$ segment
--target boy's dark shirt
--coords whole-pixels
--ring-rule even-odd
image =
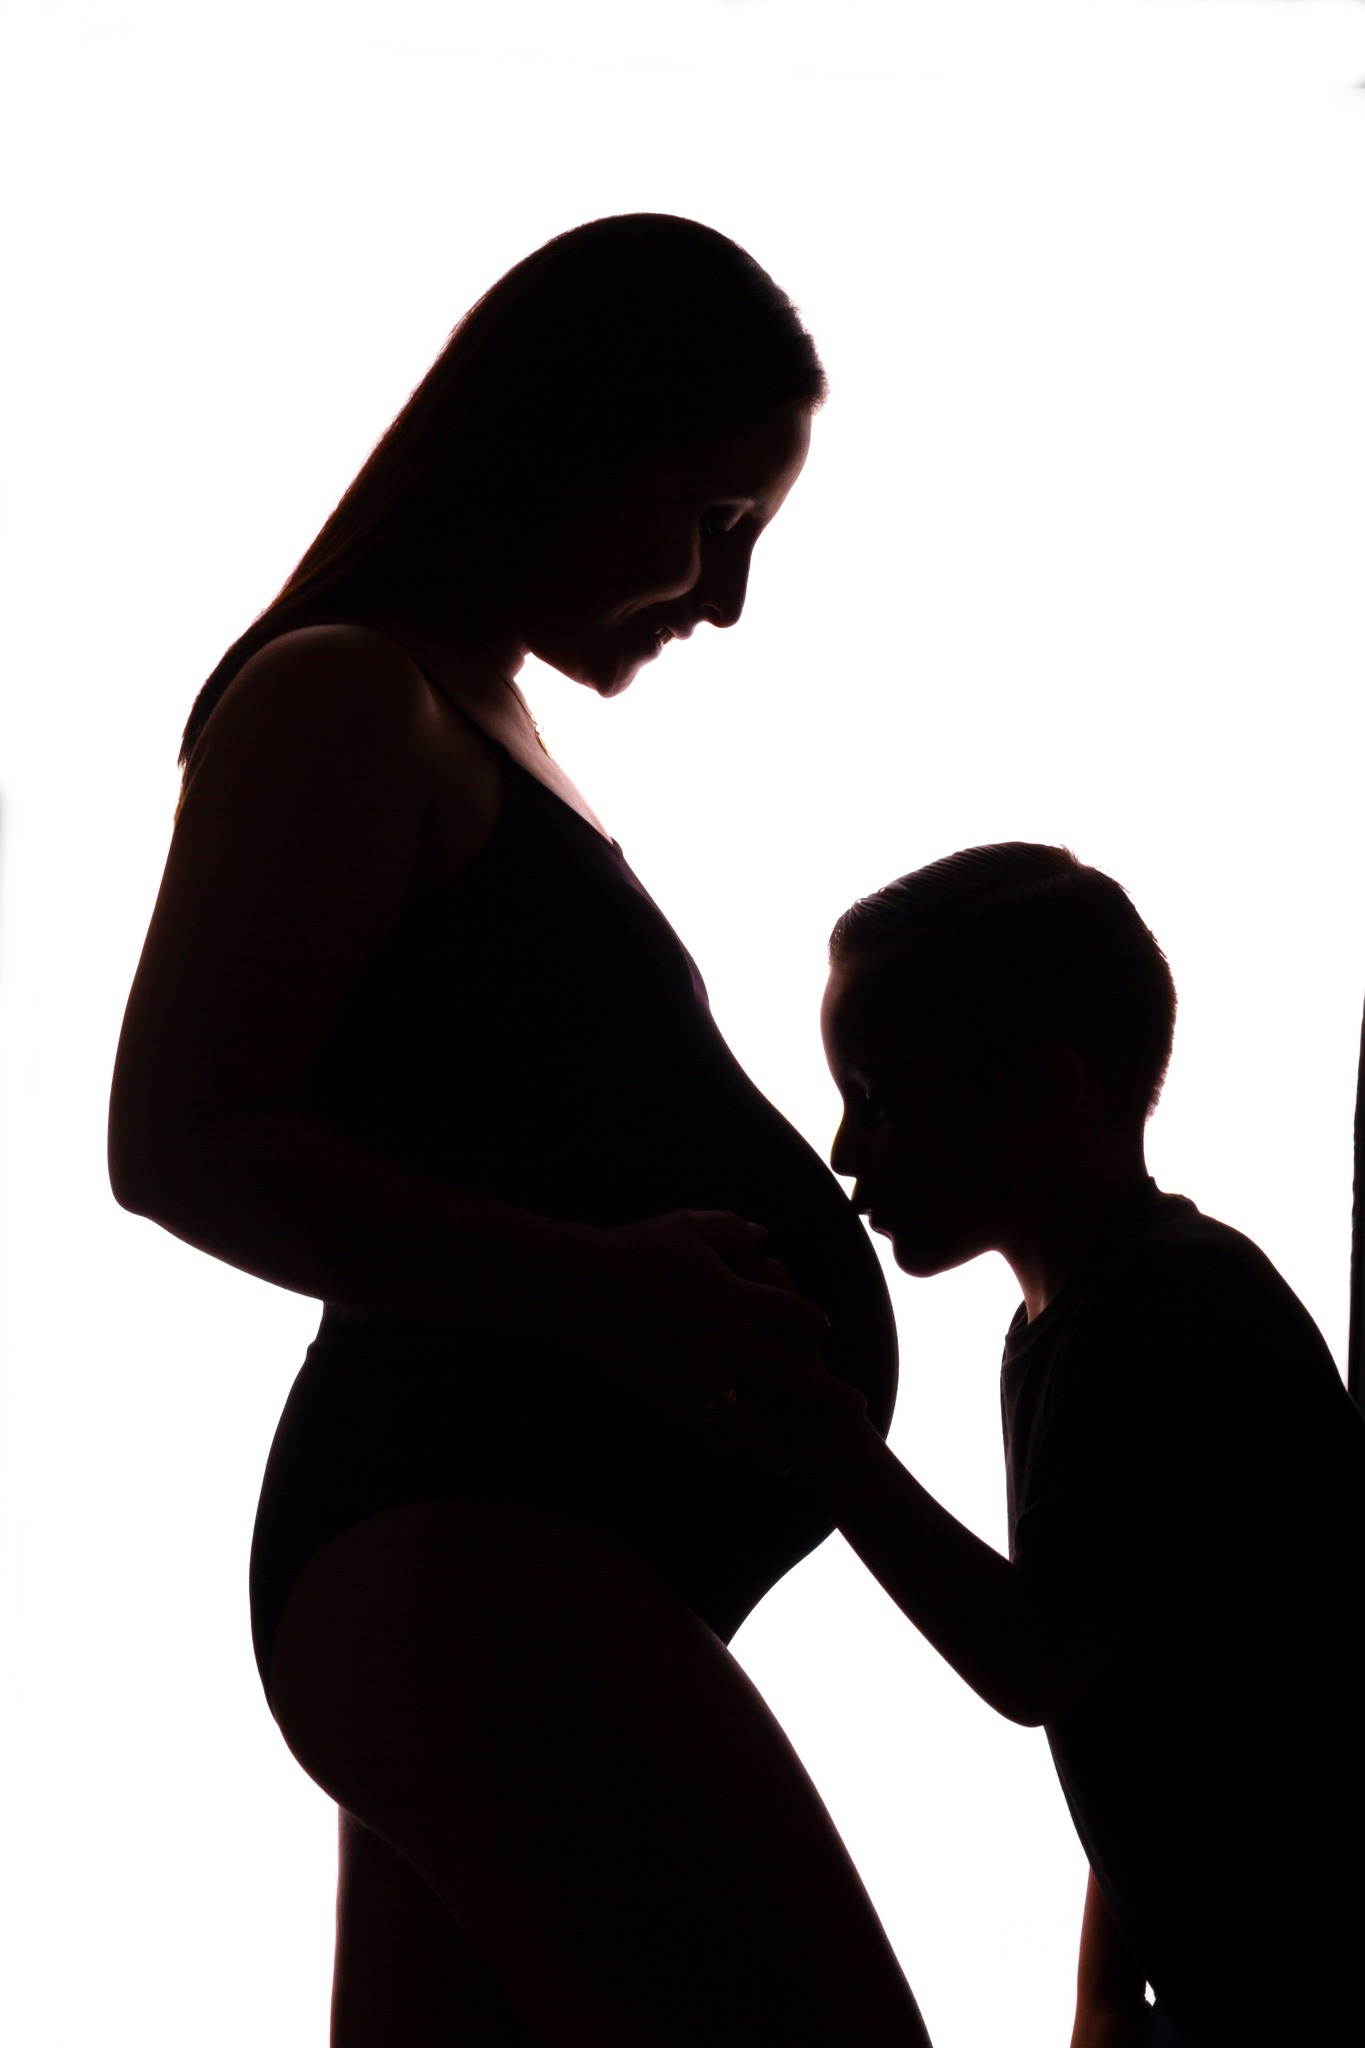
[[[1066,1289],[1029,1325],[1020,1309],[1007,1337],[1002,1382],[1011,1557],[1065,1604],[1099,1616],[1111,1638],[1099,1673],[1082,1698],[1046,1730],[1074,1822],[1117,1924],[1156,1995],[1199,2043],[1361,2041],[1365,2002],[1359,1993],[1365,1817],[1355,1714],[1360,1575],[1365,1566],[1365,1427],[1313,1322],[1263,1254],[1248,1240],[1146,1182]]]

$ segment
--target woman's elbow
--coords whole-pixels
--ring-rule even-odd
[[[990,1703],[1004,1716],[1022,1727],[1037,1727],[1054,1723],[1079,1703],[1094,1679],[1096,1663],[1088,1644],[1083,1652],[1048,1658],[1042,1655],[1011,1672],[1007,1681],[996,1686]]]
[[[1025,1728],[1035,1728],[1044,1725],[1048,1717],[1047,1712],[1032,1701],[1003,1703],[999,1711],[1015,1725]]]
[[[114,1198],[124,1210],[159,1221],[164,1192],[149,1148],[136,1142],[135,1136],[111,1113],[107,1149],[108,1176]]]
[[[1017,1725],[1025,1727],[1037,1727],[1054,1718],[1056,1712],[1051,1693],[1026,1681],[1011,1686],[994,1688],[988,1702],[1001,1715]]]
[[[183,1123],[145,1091],[121,1085],[117,1074],[111,1095],[107,1142],[107,1165],[112,1194],[122,1208],[171,1227],[179,1193],[183,1192],[192,1167],[192,1148],[186,1148]]]

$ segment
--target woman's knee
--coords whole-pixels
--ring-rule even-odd
[[[344,1809],[339,1814],[339,1859],[336,1956],[333,1986],[331,2048],[442,2048],[457,2041],[471,2048],[537,2048],[539,2044],[461,1928],[409,1861]]]

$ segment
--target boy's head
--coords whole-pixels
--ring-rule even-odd
[[[892,1240],[898,1262],[910,1272],[935,1273],[991,1248],[1007,1250],[1012,1232],[1061,1184],[1141,1156],[1141,1131],[1161,1089],[1171,1049],[1176,997],[1165,958],[1120,886],[1061,848],[1017,842],[960,851],[894,882],[843,913],[830,939],[831,974],[822,1015],[826,1052],[846,1106],[832,1158],[837,1171],[856,1176],[855,1201]]]

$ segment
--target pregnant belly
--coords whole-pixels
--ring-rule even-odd
[[[829,1533],[830,1524],[797,1480],[772,1477],[677,1428],[567,1353],[547,1346],[388,1317],[326,1317],[286,1404],[267,1465],[252,1551],[252,1631],[263,1676],[279,1615],[298,1572],[333,1535],[387,1506],[422,1499],[503,1502],[540,1507],[604,1529],[635,1547],[677,1593],[725,1640],[770,1587]]]

